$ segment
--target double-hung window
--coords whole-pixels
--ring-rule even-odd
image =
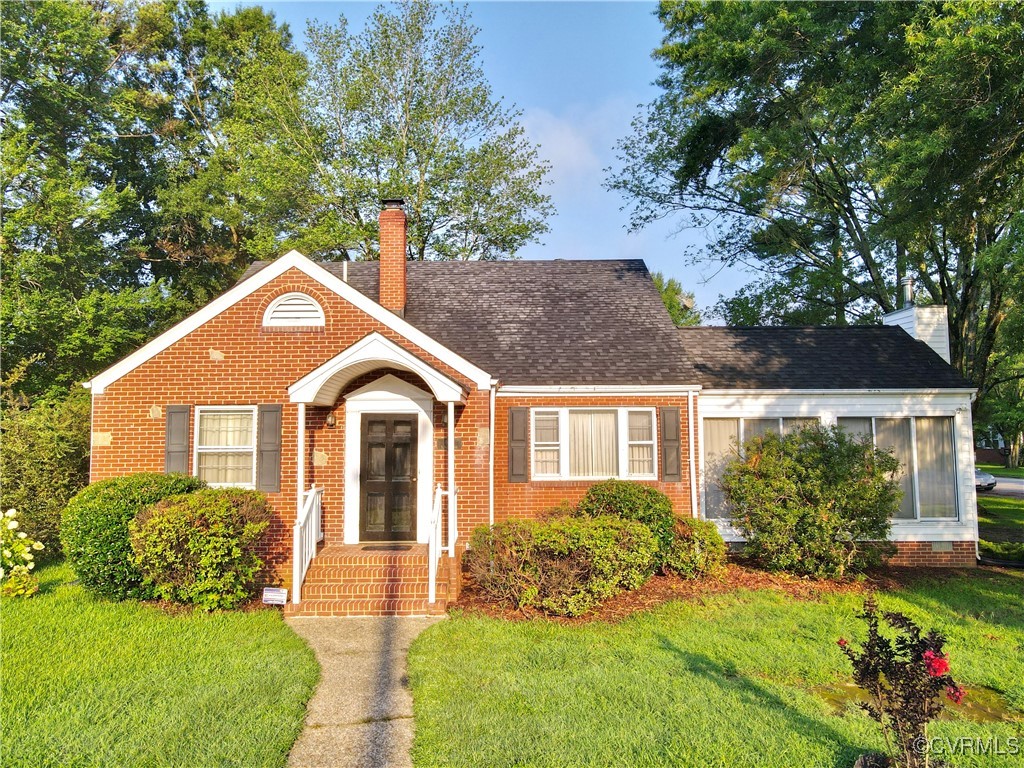
[[[896,515],[896,520],[939,519],[956,519],[958,515],[956,468],[952,417],[883,418],[879,417],[839,417],[837,424],[848,432],[872,439],[876,448],[892,451],[901,464],[899,481],[903,496],[900,508]]]
[[[256,408],[252,406],[201,406],[196,408],[195,431],[195,467],[196,475],[211,486],[229,486],[254,488],[256,481]]]
[[[573,479],[590,480],[624,477],[635,479],[657,479],[655,410],[650,408],[538,408],[532,410],[532,476],[536,479]]]

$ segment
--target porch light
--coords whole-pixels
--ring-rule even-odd
[[[332,412],[327,415],[325,422],[327,428],[331,429],[335,429],[337,423],[335,414]]]

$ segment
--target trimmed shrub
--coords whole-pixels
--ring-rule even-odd
[[[733,462],[725,469],[722,486],[732,506],[734,524],[745,534],[747,554],[765,568],[818,577],[836,577],[877,564],[894,548],[887,542],[891,517],[899,510],[901,494],[896,478],[901,464],[890,452],[875,450],[869,441],[859,440],[839,428],[814,425],[784,437],[773,434],[751,439],[744,447],[744,459]]]
[[[608,515],[642,523],[651,531],[657,542],[656,566],[660,567],[674,543],[674,530],[675,520],[671,500],[663,493],[652,487],[636,481],[608,480],[591,486],[578,506],[578,513],[590,517]]]
[[[530,521],[511,521],[475,531],[466,557],[470,572],[484,593],[492,600],[517,608],[537,608],[556,615],[578,616],[596,607],[600,602],[624,589],[636,589],[653,573],[658,546],[649,529],[643,524],[610,516],[599,516],[594,518],[564,517],[541,523]]]
[[[15,508],[19,510],[22,531],[30,537],[47,545],[39,560],[60,555],[59,534],[61,514],[71,498],[88,484],[90,437],[90,398],[88,393],[79,388],[68,397],[57,400],[40,400],[25,410],[5,402],[3,417],[3,449],[0,453],[0,509]]]
[[[190,492],[206,486],[198,478],[177,474],[139,473],[98,482],[85,488],[70,501],[62,516],[61,539],[64,552],[83,586],[99,595],[113,599],[145,599],[152,595],[152,589],[143,583],[143,576],[133,562],[134,555],[129,541],[128,524],[145,508],[167,497]]]
[[[727,548],[715,524],[710,521],[691,519],[677,519],[675,526],[673,545],[664,559],[664,569],[686,578],[699,578],[712,575],[725,564]]]
[[[131,544],[135,554],[134,563],[159,598],[194,605],[207,610],[235,608],[249,597],[264,563],[256,554],[256,549],[272,517],[272,510],[264,495],[256,491],[224,488],[202,490],[166,499],[141,512],[129,526]]]

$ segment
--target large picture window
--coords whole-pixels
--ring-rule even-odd
[[[958,519],[956,468],[952,417],[876,418],[839,417],[838,424],[849,432],[873,438],[874,447],[885,450],[891,449],[903,467],[899,479],[903,499],[896,520],[935,519]]]
[[[638,479],[657,479],[655,409],[601,408],[539,408],[532,411],[532,476],[537,479],[605,479],[615,477]]]
[[[196,407],[195,467],[197,476],[211,486],[232,486],[250,488],[255,487],[256,460],[256,408],[250,406]]]
[[[787,435],[802,428],[819,422],[818,418],[804,417],[783,417],[785,418],[703,419],[704,445],[704,510],[706,519],[728,519],[730,515],[729,507],[721,482],[726,466],[739,457],[740,446],[755,437],[761,437],[769,433]]]

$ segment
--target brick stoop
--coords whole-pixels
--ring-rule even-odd
[[[386,545],[357,545],[324,547],[312,561],[302,588],[302,601],[297,605],[290,603],[285,607],[285,614],[293,616],[419,616],[444,614],[448,603],[450,574],[449,558],[443,554],[438,566],[436,603],[428,603],[429,575],[427,546],[416,544],[407,548],[383,549]]]

